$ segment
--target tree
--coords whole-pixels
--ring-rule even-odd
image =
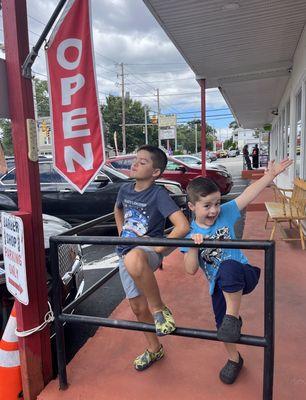
[[[236,121],[232,121],[231,123],[230,121],[229,128],[233,130],[234,130],[238,128],[239,127]]]
[[[4,150],[4,153],[6,156],[13,155],[13,146],[12,139],[11,124],[10,120],[6,119],[0,119],[0,120],[1,142]]]
[[[224,141],[224,149],[237,149],[237,143],[233,141],[233,137],[232,137],[229,139]]]
[[[110,95],[106,97],[106,103],[103,107],[103,116],[104,120],[107,125],[109,133],[109,138],[108,138],[110,145],[114,147],[114,139],[113,135],[116,130],[117,134],[118,146],[122,150],[122,99],[118,96]],[[125,103],[126,124],[144,124],[144,114],[145,116],[144,105],[139,101],[135,101],[126,97]],[[136,126],[132,127],[126,126],[126,134],[127,152],[131,152],[141,145],[145,143],[144,126]],[[158,145],[157,134],[157,126],[153,127],[149,126],[148,128],[149,144]]]
[[[177,139],[179,146],[182,150],[186,150],[188,152],[195,153],[195,124],[197,124],[197,145],[198,151],[201,151],[201,121],[199,120],[188,121],[187,124],[178,125],[177,130]],[[213,143],[216,139],[215,133],[216,133],[215,129],[206,123],[206,150],[213,150]]]
[[[34,78],[34,82],[36,95],[37,113],[38,117],[43,117],[50,116],[49,96],[48,92],[48,88],[47,81]]]

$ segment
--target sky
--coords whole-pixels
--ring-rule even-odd
[[[156,89],[160,91],[160,107],[163,114],[177,114],[178,124],[200,117],[200,89],[192,71],[150,12],[141,0],[92,0],[92,14],[94,47],[99,96],[100,101],[104,104],[106,94],[121,95],[121,78],[117,76],[121,71],[119,64],[124,62],[125,84],[126,90],[132,98],[148,105],[153,112],[157,112]],[[207,90],[207,122],[218,130],[220,139],[226,139],[228,135],[228,123],[234,120],[219,90],[216,88]],[[59,0],[27,0],[27,5],[30,47],[37,41],[56,5]],[[32,69],[35,76],[41,79],[47,79],[44,50],[41,49]],[[2,14],[0,11],[0,44],[3,40]]]

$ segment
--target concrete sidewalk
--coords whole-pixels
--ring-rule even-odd
[[[157,400],[258,400],[262,398],[263,348],[240,346],[240,351],[245,361],[245,366],[235,384],[230,386],[224,385],[218,378],[219,371],[226,361],[226,355],[222,344],[217,342],[177,337],[166,337],[162,339],[166,352],[166,356],[146,371],[138,372],[133,369],[132,360],[145,349],[146,343],[142,333],[138,332],[101,328],[86,344],[69,364],[67,370],[70,387],[65,391],[58,391],[58,380],[52,381],[39,396],[39,400],[67,399],[72,400]],[[304,318],[306,301],[306,252],[301,250],[300,243],[277,241],[276,276],[276,340],[274,394],[274,400],[302,400],[306,398],[306,319]],[[164,300],[172,309],[178,326],[193,327],[211,330],[215,329],[206,282],[200,270],[194,277],[185,275],[181,254],[177,251],[165,260],[165,270],[156,272]],[[241,314],[244,320],[243,333],[258,335],[263,335],[263,273],[258,288],[251,294],[243,298]],[[264,231],[265,212],[259,211],[247,212],[244,234],[244,239],[268,239],[269,231]],[[112,318],[134,320],[127,301],[123,301],[111,316]],[[263,266],[263,251],[248,251],[249,262],[254,265]],[[267,188],[261,199],[272,198],[272,191]]]

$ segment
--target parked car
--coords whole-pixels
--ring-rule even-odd
[[[174,158],[169,156],[167,166],[161,178],[169,179],[180,183],[183,189],[185,189],[190,181],[196,177],[201,176],[201,166],[191,166]],[[221,169],[213,168],[210,165],[206,166],[207,177],[211,178],[219,187],[222,195],[229,193],[233,184],[231,175],[227,172]],[[134,153],[130,155],[126,155],[109,158],[106,163],[128,175],[129,175],[132,163],[136,156]]]
[[[193,155],[174,155],[173,158],[183,162],[184,163],[190,166],[199,166],[203,163],[202,162],[201,158]],[[208,167],[209,167],[209,165],[205,165]]]
[[[114,207],[118,192],[122,184],[130,180],[127,176],[115,170],[110,166],[104,166],[93,182],[87,188],[83,195],[78,192],[63,179],[53,168],[52,160],[47,159],[39,161],[39,167],[41,188],[42,204],[42,209],[44,213],[61,218],[72,224],[76,224],[94,219],[107,214],[113,212]],[[17,200],[17,190],[16,183],[15,168],[14,168],[0,179],[0,208],[2,201],[6,209],[12,210],[16,209]],[[158,180],[157,183],[163,186],[172,195],[180,195],[173,198],[181,208],[186,208],[186,198],[179,183],[162,180]]]
[[[217,157],[220,158],[227,158],[228,156],[228,152],[225,150],[218,150],[216,153]]]
[[[228,157],[236,157],[237,155],[237,154],[236,150],[232,149],[234,150],[229,150],[228,153]]]
[[[198,167],[202,165],[202,161],[200,157],[191,155],[176,155],[172,157],[190,166],[193,166]],[[206,163],[206,169],[215,170],[222,170],[228,173],[228,172],[227,168],[223,165],[219,164],[216,164]]]
[[[216,152],[210,151],[208,151],[207,154],[207,159],[210,159],[211,163],[213,161],[215,161],[217,160],[217,157]]]
[[[59,246],[59,269],[63,284],[62,286],[63,300],[64,305],[69,303],[83,292],[84,286],[83,259],[81,247],[73,244],[65,244]],[[45,255],[47,274],[46,272],[48,292],[51,295],[52,285],[52,281],[50,269],[50,249],[49,240],[51,236],[59,235],[71,228],[70,224],[63,220],[49,215],[43,214],[43,224]],[[1,222],[0,224],[0,337],[5,326],[13,304],[13,298],[7,290],[5,282],[5,276],[1,230]]]
[[[202,165],[202,161],[200,157],[188,155],[184,156],[178,156],[171,156],[177,160],[181,161],[186,164],[187,164],[192,167],[199,167]],[[211,164],[206,163],[206,169],[216,170],[217,172],[218,170],[225,171],[227,174],[228,172],[228,171],[225,165],[219,164]]]

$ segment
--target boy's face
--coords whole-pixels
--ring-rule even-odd
[[[203,197],[202,197],[194,204],[188,203],[189,208],[195,213],[195,217],[197,224],[204,225],[208,227],[212,226],[215,222],[220,212],[221,194],[220,192],[215,192]]]
[[[153,178],[153,180],[157,179],[160,174],[160,170],[156,168],[154,168],[153,163],[151,156],[151,155],[148,151],[144,150],[141,150],[137,152],[136,157],[133,162],[131,168],[130,177],[139,180],[148,180]]]

